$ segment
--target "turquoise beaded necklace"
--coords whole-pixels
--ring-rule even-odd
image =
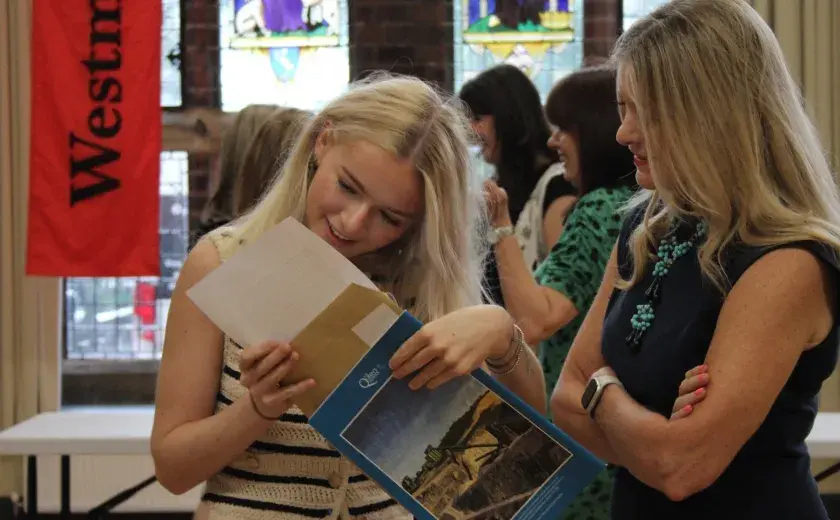
[[[655,317],[655,307],[659,302],[661,283],[675,262],[691,250],[705,234],[707,228],[705,222],[700,221],[695,227],[695,231],[687,240],[678,241],[675,235],[676,230],[664,238],[659,244],[656,254],[656,261],[653,268],[653,279],[650,286],[645,292],[646,302],[636,306],[636,311],[630,320],[632,329],[626,339],[629,346],[637,353],[641,347],[641,341],[647,331],[651,326]]]

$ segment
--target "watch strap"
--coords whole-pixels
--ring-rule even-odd
[[[606,388],[610,385],[615,384],[623,389],[623,385],[617,377],[610,375],[601,375],[592,379],[596,382],[597,386],[596,390],[587,408],[587,412],[589,413],[590,417],[594,418],[594,414],[597,407]]]

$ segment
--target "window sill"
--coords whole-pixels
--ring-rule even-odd
[[[62,366],[62,371],[63,375],[81,376],[84,375],[105,375],[128,374],[157,374],[160,364],[159,360],[82,360],[64,359]]]
[[[81,406],[140,406],[153,404],[159,364],[157,360],[64,360],[63,365],[62,382],[62,407]]]

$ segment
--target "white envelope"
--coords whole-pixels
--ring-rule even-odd
[[[191,288],[186,295],[225,333],[243,347],[265,340],[291,341],[352,283],[377,291],[375,284],[351,262],[294,218],[287,218],[253,242],[245,245],[220,266]]]

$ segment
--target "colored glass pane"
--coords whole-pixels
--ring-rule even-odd
[[[162,30],[161,89],[161,107],[176,107],[182,105],[181,60],[181,17],[180,0],[163,0],[162,6],[163,10]]]
[[[454,5],[455,27],[455,87],[457,91],[464,82],[485,69],[501,63],[508,63],[520,67],[533,81],[544,99],[555,82],[581,65],[583,56],[581,37],[583,33],[582,0],[456,0]]]
[[[345,90],[349,79],[347,0],[220,0],[220,72],[222,108],[227,111],[237,111],[250,104],[267,103],[309,109],[318,109]]]

